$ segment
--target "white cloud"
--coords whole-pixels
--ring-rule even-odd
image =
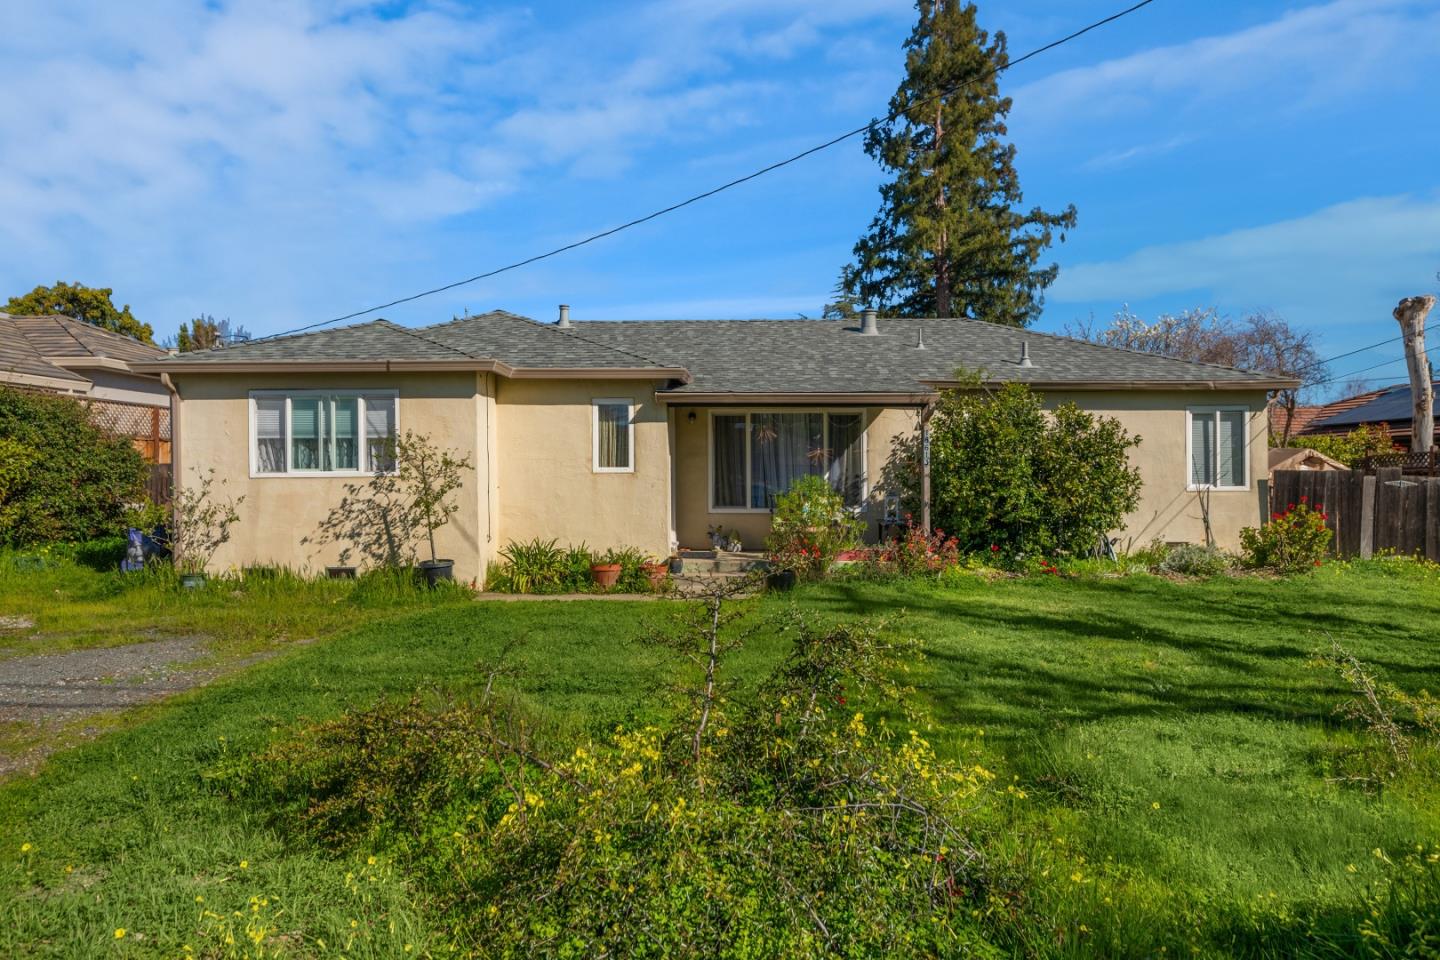
[[[1150,246],[1117,260],[1063,266],[1056,284],[1046,296],[1050,303],[1100,302],[1118,304],[1148,298],[1199,293],[1231,310],[1273,307],[1304,323],[1327,317],[1334,323],[1385,322],[1398,297],[1432,289],[1440,262],[1440,195],[1425,197],[1405,195],[1356,199],[1326,207],[1301,217],[1227,232],[1191,241]]]
[[[1109,117],[1128,117],[1162,107],[1166,109],[1231,100],[1240,95],[1263,95],[1268,109],[1285,109],[1363,96],[1380,85],[1425,82],[1420,72],[1440,42],[1440,8],[1428,0],[1337,0],[1329,3],[1295,9],[1274,20],[1228,34],[1206,37],[1179,44],[1156,47],[1125,57],[1057,72],[1018,88],[1013,93],[1016,124],[1073,125]]]

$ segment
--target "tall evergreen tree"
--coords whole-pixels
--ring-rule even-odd
[[[845,295],[827,307],[827,315],[836,316],[846,299],[876,306],[884,315],[965,317],[1022,326],[1038,317],[1045,290],[1058,274],[1058,266],[1036,266],[1058,230],[1061,240],[1077,219],[1073,204],[1060,213],[1017,209],[1023,197],[1014,165],[1015,147],[1004,140],[1011,100],[1000,96],[995,73],[1009,62],[1004,33],[991,36],[977,25],[975,5],[949,0],[918,0],[919,19],[906,44],[906,76],[889,104],[893,121],[871,127],[864,149],[895,177],[880,188],[882,204],[868,231],[854,246],[856,261],[842,270],[840,285]]]

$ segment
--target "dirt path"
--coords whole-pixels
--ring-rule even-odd
[[[159,700],[204,684],[223,674],[265,658],[267,654],[198,667],[187,666],[210,655],[203,637],[184,637],[138,644],[0,660],[0,726],[17,735],[5,737],[24,745],[12,750],[0,741],[0,777],[36,766],[44,757],[65,745],[61,732],[84,738],[96,730],[77,725],[84,720],[114,714],[134,706]]]

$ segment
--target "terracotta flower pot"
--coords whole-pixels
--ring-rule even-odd
[[[669,576],[669,566],[668,562],[643,563],[642,568],[647,575],[653,588],[659,590],[664,586]]]
[[[595,564],[590,567],[592,578],[595,584],[603,589],[608,589],[614,587],[620,578],[622,568],[620,564]]]

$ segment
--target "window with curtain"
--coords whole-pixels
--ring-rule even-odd
[[[847,505],[859,506],[865,496],[864,451],[864,414],[860,412],[778,412],[714,413],[711,420],[712,506],[716,509],[773,510],[775,499],[804,475],[824,476],[841,493]]]
[[[396,428],[396,397],[394,393],[359,394],[301,391],[290,394],[268,391],[252,395],[253,413],[253,465],[256,474],[381,472],[393,469]]]
[[[265,397],[255,399],[255,470],[261,473],[279,473],[285,470],[286,425],[285,420],[286,402],[283,397]]]
[[[1189,411],[1190,481],[1191,487],[1242,488],[1247,487],[1248,475],[1247,452],[1248,448],[1246,432],[1248,420],[1247,411],[1239,409],[1193,409]]]
[[[633,451],[633,400],[626,399],[599,399],[592,402],[594,425],[593,467],[598,472],[629,472],[634,470]]]

